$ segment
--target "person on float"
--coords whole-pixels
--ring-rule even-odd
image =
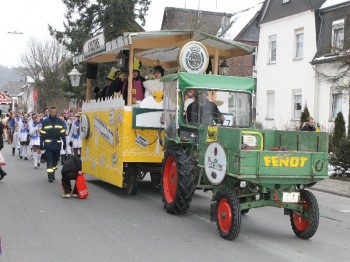
[[[124,83],[124,80],[123,75],[124,75],[119,68],[117,69],[116,70],[115,77],[114,79],[107,90],[106,95],[107,98],[113,98],[115,93],[117,93],[121,91]]]
[[[163,84],[164,83],[160,82],[161,77],[164,76],[164,69],[162,66],[158,65],[154,67],[154,79],[148,80],[143,83],[145,88],[145,97],[149,96],[153,96],[153,97],[158,103],[162,101],[163,95]]]
[[[94,92],[97,92],[96,96],[99,101],[105,100],[107,96],[107,91],[110,87],[115,78],[117,71],[113,66],[105,80],[105,85],[103,89],[101,91],[98,87],[94,89]]]
[[[143,83],[145,82],[145,78],[140,75],[140,69],[142,65],[142,64],[138,59],[134,59],[133,70],[132,75],[133,73],[132,92],[132,104],[136,104],[138,102],[136,101],[141,101],[144,99],[145,89]],[[122,89],[123,100],[124,99],[126,105],[127,105],[128,97],[128,78],[125,80]]]

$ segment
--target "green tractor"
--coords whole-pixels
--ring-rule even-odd
[[[328,164],[328,134],[320,132],[284,131],[280,130],[262,130],[254,128],[252,120],[252,95],[254,91],[254,79],[248,78],[186,73],[183,72],[163,77],[164,89],[164,128],[165,132],[164,155],[161,174],[162,198],[166,212],[173,214],[183,214],[188,210],[195,190],[213,191],[212,201],[210,206],[211,220],[216,222],[220,236],[231,241],[239,236],[241,224],[241,216],[253,208],[269,206],[283,208],[285,214],[290,216],[291,226],[296,236],[302,239],[311,238],[317,230],[319,219],[319,208],[314,194],[306,189],[319,181],[327,178]]]

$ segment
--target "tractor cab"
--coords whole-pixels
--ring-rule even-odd
[[[234,77],[215,75],[203,75],[181,72],[176,74],[167,76],[162,79],[164,86],[164,126],[167,140],[178,141],[195,141],[199,137],[195,134],[205,126],[218,126],[242,128],[247,128],[252,126],[252,95],[254,88],[254,79],[250,78]]]

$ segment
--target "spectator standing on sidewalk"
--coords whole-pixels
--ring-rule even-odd
[[[45,149],[45,155],[47,166],[48,182],[52,183],[55,178],[54,174],[57,168],[57,164],[59,160],[60,155],[61,145],[63,142],[63,149],[66,150],[65,130],[63,122],[56,116],[57,112],[56,107],[51,107],[49,115],[43,122],[42,128],[40,132],[40,149]]]
[[[315,122],[313,118],[309,116],[307,119],[307,122],[304,123],[302,127],[302,131],[316,131],[316,129]]]

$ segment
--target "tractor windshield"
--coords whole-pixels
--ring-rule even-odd
[[[223,91],[203,89],[199,89],[186,89],[183,98],[184,104],[183,102],[184,121],[189,124],[220,125],[239,127],[249,127],[251,120],[251,97],[250,93],[233,91]]]

